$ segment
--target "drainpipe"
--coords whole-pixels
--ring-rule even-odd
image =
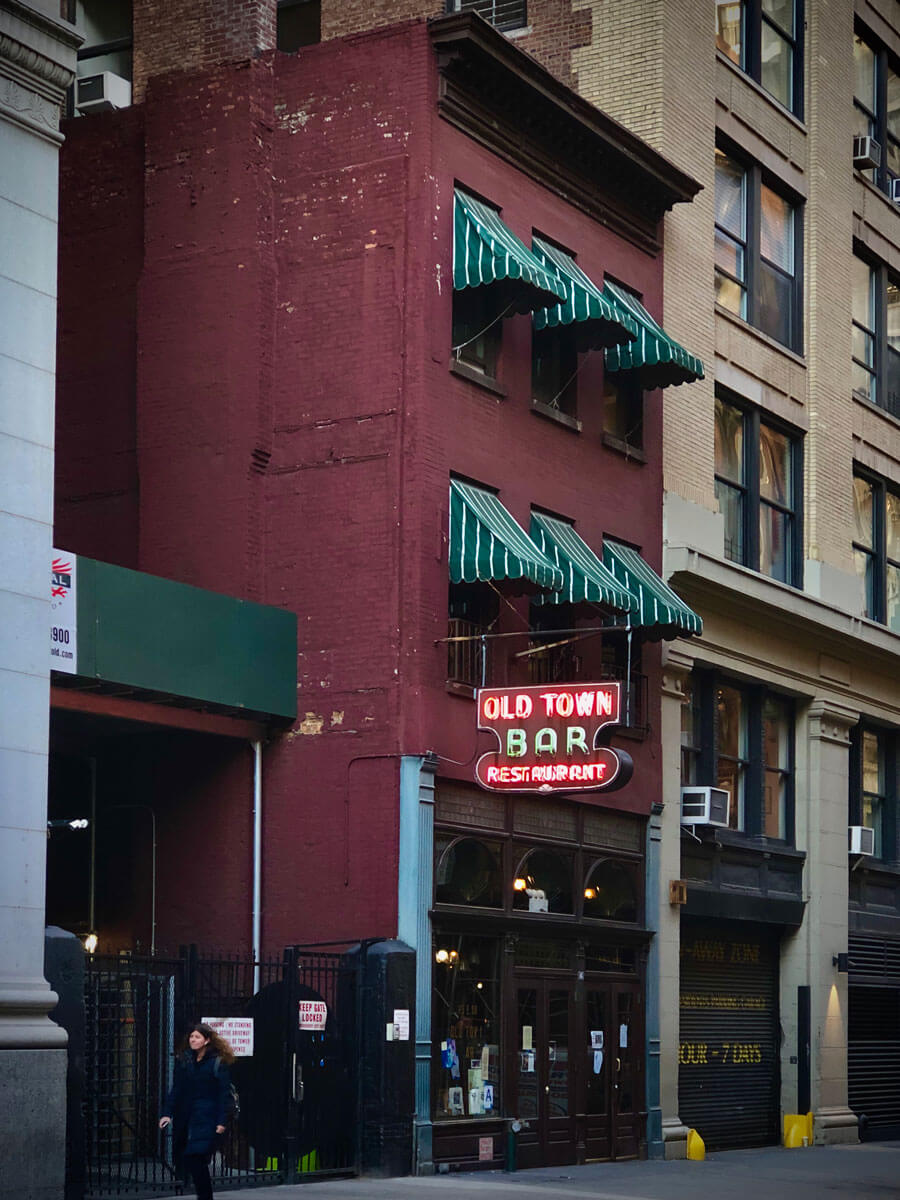
[[[254,757],[253,812],[253,868],[252,891],[252,950],[254,963],[253,980],[254,995],[260,991],[261,963],[261,882],[262,860],[262,741],[251,742]]]

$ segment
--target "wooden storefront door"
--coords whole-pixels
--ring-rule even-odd
[[[638,1157],[641,1137],[641,1113],[643,1093],[643,1027],[639,985],[623,983],[586,983],[584,997],[584,1022],[582,1026],[583,1102],[585,1158],[606,1160]]]
[[[513,1027],[510,1032],[509,1076],[512,1080],[511,1111],[525,1123],[518,1137],[518,1165],[522,1168],[571,1164],[582,1159],[614,1160],[639,1156],[643,1089],[643,1024],[639,984],[605,981],[577,986],[573,980],[516,974],[513,991]]]
[[[521,976],[515,982],[510,1062],[513,1108],[525,1125],[518,1137],[518,1165],[522,1167],[569,1164],[576,1161],[575,1081],[573,1057],[576,1040],[574,982]]]

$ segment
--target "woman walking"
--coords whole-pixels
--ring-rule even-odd
[[[187,1050],[181,1055],[176,1065],[173,1084],[159,1122],[160,1130],[173,1124],[175,1161],[183,1164],[184,1177],[192,1179],[198,1200],[212,1200],[213,1194],[209,1172],[209,1165],[217,1137],[224,1133],[230,1090],[230,1067],[234,1060],[233,1050],[209,1025],[195,1024],[190,1031]]]

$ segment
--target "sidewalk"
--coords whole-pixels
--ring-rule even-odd
[[[698,1196],[724,1200],[865,1200],[898,1200],[900,1196],[900,1141],[788,1150],[780,1148],[723,1152],[710,1155],[705,1162],[649,1162],[605,1163],[524,1171],[509,1175],[500,1172],[447,1174],[424,1178],[330,1180],[325,1182],[219,1192],[217,1196],[262,1200],[511,1200],[530,1192],[529,1200],[657,1200],[697,1200]]]

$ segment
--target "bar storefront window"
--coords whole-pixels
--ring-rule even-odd
[[[434,938],[432,1029],[433,1033],[433,1116],[437,1119],[495,1116],[501,1113],[500,1076],[500,982],[501,938],[436,932]]]

